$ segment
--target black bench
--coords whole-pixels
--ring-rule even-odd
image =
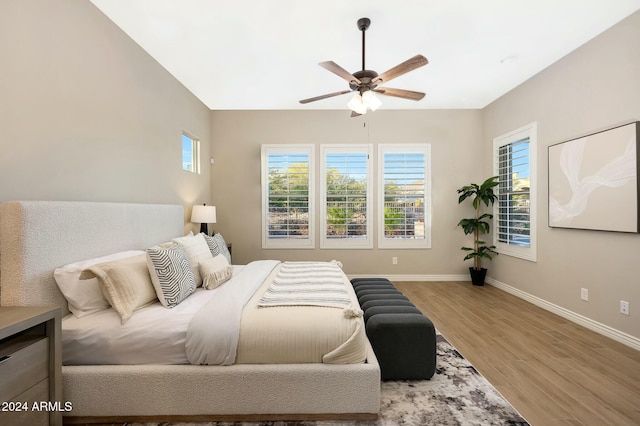
[[[367,335],[380,365],[382,380],[417,380],[430,379],[435,372],[436,364],[436,344],[435,329],[433,323],[417,309],[413,303],[397,289],[389,280],[382,278],[355,278],[351,281],[363,312]]]

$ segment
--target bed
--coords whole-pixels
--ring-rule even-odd
[[[308,419],[376,419],[380,403],[380,369],[369,343],[365,338],[365,362],[342,364],[311,362],[257,363],[222,365],[200,365],[167,363],[63,365],[63,399],[72,403],[73,410],[65,415],[65,422],[69,423],[154,420],[177,421]],[[65,315],[69,313],[67,301],[60,292],[53,276],[54,269],[70,263],[123,251],[149,247],[185,235],[185,216],[182,206],[83,202],[25,201],[0,203],[0,304],[4,306],[25,306],[48,305],[59,306]],[[242,359],[247,352],[239,350],[237,356]]]

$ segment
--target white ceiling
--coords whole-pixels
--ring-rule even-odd
[[[373,22],[366,32],[366,68],[380,73],[417,54],[425,55],[431,63],[391,81],[388,87],[426,92],[427,96],[419,102],[382,96],[383,109],[482,108],[570,52],[640,8],[639,0],[398,0],[322,0],[90,0],[206,105],[212,110],[287,109],[346,109],[350,94],[302,105],[297,100],[348,89],[348,82],[317,65],[321,61],[332,60],[352,73],[361,69],[361,34],[356,25],[358,18],[367,17]]]

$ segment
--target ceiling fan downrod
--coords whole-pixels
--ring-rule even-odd
[[[365,54],[366,43],[365,40],[365,32],[369,27],[372,21],[368,18],[364,17],[358,20],[357,23],[358,28],[362,33],[362,69],[352,74],[361,81],[359,84],[351,83],[349,87],[353,90],[358,90],[360,94],[373,89],[377,86],[370,82],[379,75],[374,71],[366,69]]]
[[[357,21],[357,25],[359,29],[362,33],[362,71],[366,70],[365,65],[365,32],[369,27],[371,22],[370,19],[365,17],[366,18],[361,18]]]

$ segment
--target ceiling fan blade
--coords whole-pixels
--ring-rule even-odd
[[[361,81],[343,68],[338,65],[332,61],[326,61],[319,63],[319,65],[349,82],[349,83],[354,82],[359,85],[361,84]]]
[[[376,77],[370,82],[373,84],[381,84],[386,83],[394,78],[420,67],[426,65],[428,62],[427,58],[422,55],[417,55],[405,61],[390,69]]]
[[[425,95],[425,93],[419,92],[400,89],[388,88],[377,88],[372,91],[379,93],[383,95],[396,97],[413,100],[417,101],[422,99]]]
[[[348,93],[349,93],[353,90],[345,90],[341,91],[318,96],[306,99],[305,99],[298,101],[302,104],[304,104],[324,99]]]

